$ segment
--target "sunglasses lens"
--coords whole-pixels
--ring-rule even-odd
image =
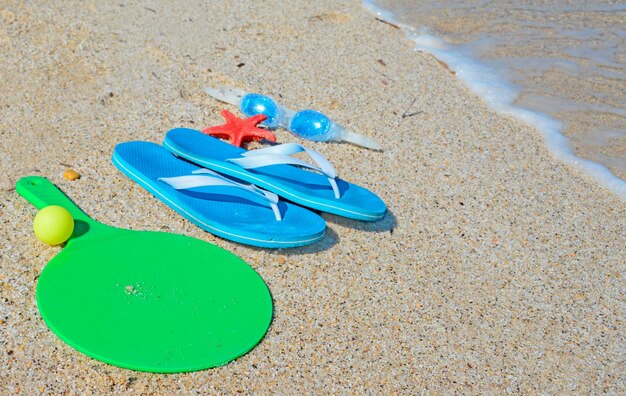
[[[328,139],[331,126],[331,120],[326,115],[314,110],[302,110],[295,114],[290,124],[290,130],[303,138],[315,141],[324,141]]]
[[[240,107],[244,114],[249,117],[260,114],[263,114],[268,118],[262,123],[271,128],[277,127],[279,119],[280,111],[279,107],[273,99],[264,95],[251,93],[245,95],[242,99]]]

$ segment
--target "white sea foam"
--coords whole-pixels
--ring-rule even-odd
[[[559,121],[545,114],[513,105],[520,93],[520,89],[503,78],[496,69],[478,61],[461,46],[454,46],[435,36],[424,31],[420,31],[414,27],[400,22],[395,18],[393,13],[379,7],[371,0],[363,0],[364,7],[379,18],[400,27],[407,37],[416,44],[415,49],[429,53],[447,64],[466,85],[474,92],[482,97],[488,104],[492,108],[499,113],[513,116],[533,126],[543,134],[548,148],[556,158],[573,166],[581,169],[592,177],[605,187],[626,199],[626,182],[613,174],[607,167],[593,161],[576,156],[572,150],[568,140],[561,132],[563,127]]]

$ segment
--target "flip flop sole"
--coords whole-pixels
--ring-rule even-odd
[[[326,225],[323,219],[311,211],[283,201],[279,201],[279,208],[283,216],[282,221],[277,221],[271,209],[254,201],[253,197],[246,197],[247,192],[220,187],[206,187],[189,190],[178,190],[156,179],[163,177],[172,177],[190,174],[199,167],[176,157],[159,145],[147,142],[128,142],[119,144],[115,147],[112,162],[123,173],[187,219],[206,231],[223,238],[237,242],[267,248],[288,248],[306,245],[319,241],[324,237]]]
[[[225,160],[232,158],[239,158],[246,150],[229,144],[192,129],[178,128],[168,132],[163,142],[163,147],[178,156],[199,165],[223,174],[238,178],[263,188],[300,205],[317,210],[355,219],[367,221],[373,221],[381,219],[386,214],[386,206],[380,198],[369,190],[337,178],[337,182],[342,198],[336,199],[326,176],[289,165],[272,165],[255,169],[246,169]]]

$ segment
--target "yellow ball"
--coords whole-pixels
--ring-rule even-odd
[[[35,217],[33,225],[35,235],[43,242],[50,245],[58,245],[63,243],[68,240],[72,233],[74,228],[74,221],[70,213],[64,208],[60,206],[52,205],[40,210]]]

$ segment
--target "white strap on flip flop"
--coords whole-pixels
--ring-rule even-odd
[[[282,216],[278,207],[278,203],[279,199],[277,195],[271,192],[262,189],[252,184],[243,183],[237,182],[233,180],[208,169],[199,169],[192,172],[193,175],[189,175],[165,178],[158,178],[157,180],[161,181],[176,189],[187,189],[199,187],[214,186],[220,186],[240,188],[251,192],[267,201],[273,211],[277,221],[282,221]]]
[[[241,158],[235,158],[225,160],[247,169],[258,168],[271,165],[286,164],[299,166],[317,171],[327,176],[334,193],[336,199],[340,199],[340,194],[338,186],[336,182],[336,171],[327,159],[319,153],[311,149],[305,147],[297,143],[288,143],[260,149],[252,150],[243,153]],[[313,160],[317,166],[289,156],[300,152],[306,152]]]

